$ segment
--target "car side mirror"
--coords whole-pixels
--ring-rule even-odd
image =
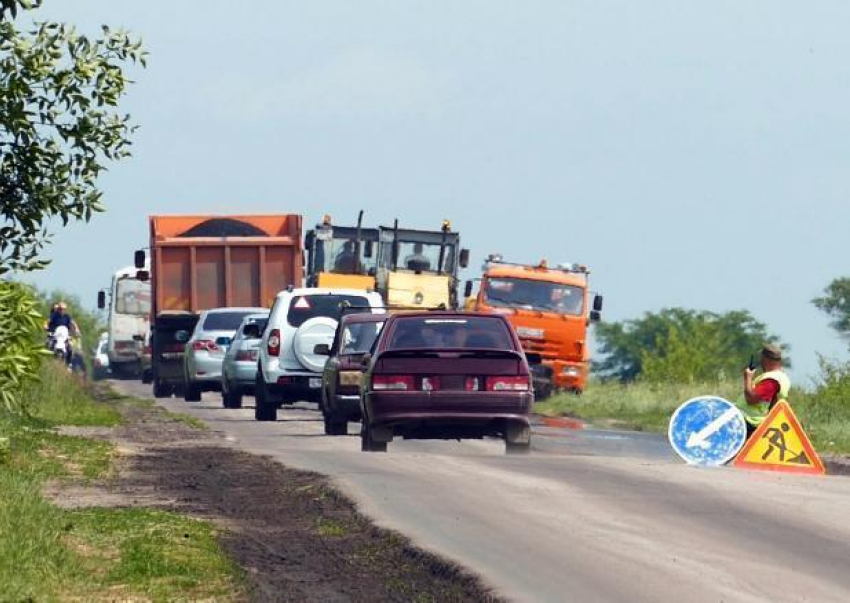
[[[363,254],[365,258],[372,258],[374,253],[374,245],[373,241],[366,241],[364,245]]]
[[[134,257],[134,264],[135,268],[140,269],[144,269],[146,261],[146,256],[145,251],[140,249],[135,252]]]
[[[150,273],[146,270],[138,270],[136,273],[136,279],[142,282],[146,282],[150,280]]]
[[[460,253],[459,264],[461,268],[465,268],[469,265],[470,253],[469,249],[461,249]]]
[[[593,302],[593,310],[600,313],[603,307],[603,296],[599,295],[595,295]]]
[[[316,344],[312,352],[317,355],[328,356],[330,355],[330,347],[327,343]]]
[[[592,310],[589,317],[591,323],[592,322],[597,322],[601,321],[601,315],[600,311]]]
[[[101,290],[102,291],[98,291],[97,298],[97,308],[103,310],[106,306],[106,294],[105,292]]]
[[[174,340],[179,343],[186,343],[190,338],[190,333],[186,330],[179,330],[174,333]]]
[[[527,361],[529,365],[536,365],[542,363],[542,358],[541,354],[532,352],[526,352],[525,355]]]
[[[473,284],[474,283],[470,280],[465,281],[464,292],[464,298],[468,298],[472,296]]]

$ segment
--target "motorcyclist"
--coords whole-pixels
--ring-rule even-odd
[[[62,326],[68,329],[69,334],[73,337],[79,335],[80,331],[76,323],[67,311],[67,305],[63,300],[54,305],[54,310],[51,314],[47,329],[51,336],[58,327]],[[65,357],[66,363],[70,366],[73,356],[72,346],[69,339],[66,349]]]

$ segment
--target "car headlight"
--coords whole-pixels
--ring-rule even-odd
[[[339,376],[339,382],[340,386],[354,386],[359,387],[361,382],[361,377],[362,373],[359,371],[340,371]]]
[[[575,378],[580,376],[581,372],[579,368],[574,366],[565,366],[562,371],[562,375]]]

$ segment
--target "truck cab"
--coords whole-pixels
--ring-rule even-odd
[[[376,284],[388,307],[403,309],[454,309],[458,307],[458,276],[460,269],[468,266],[469,250],[461,249],[459,232],[452,232],[449,221],[444,221],[441,230],[435,231],[400,229],[397,220],[392,227],[379,227]]]
[[[468,282],[466,288],[467,308],[476,311],[504,314],[514,327],[531,364],[538,398],[548,397],[557,389],[579,393],[585,389],[589,372],[590,356],[588,337],[588,324],[599,319],[602,306],[602,297],[597,295],[591,300],[588,284],[589,271],[586,266],[571,264],[550,268],[544,260],[538,265],[507,264],[498,255],[487,258],[477,297],[471,298],[472,283]]]
[[[120,377],[130,377],[140,375],[142,371],[142,360],[144,344],[148,337],[150,328],[151,290],[150,283],[137,277],[138,271],[135,267],[131,266],[116,271],[112,277],[108,298],[105,291],[98,293],[98,309],[108,309],[108,341],[107,354],[111,371]],[[147,270],[148,266],[144,264],[143,269]]]

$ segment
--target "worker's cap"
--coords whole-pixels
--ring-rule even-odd
[[[773,344],[765,344],[762,346],[761,353],[762,357],[777,361],[782,361],[782,352],[781,348],[777,345]]]

